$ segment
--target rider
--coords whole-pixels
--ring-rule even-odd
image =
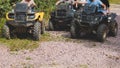
[[[28,4],[29,9],[30,7],[30,12],[34,12],[34,8],[36,5],[34,1],[35,0],[22,0],[21,3],[25,3]]]
[[[98,12],[103,12],[101,13],[107,14],[106,7],[106,5],[99,0],[91,0],[87,2],[91,4],[91,5],[95,5],[99,7],[98,10]],[[104,9],[101,9],[101,5],[103,8]]]
[[[74,9],[77,9],[75,10],[80,9],[80,7],[84,6],[87,2],[87,0],[74,0],[73,5]]]
[[[109,14],[110,12],[109,6],[110,8],[109,0],[100,0],[106,5],[106,9]]]
[[[25,3],[28,4],[29,7],[33,7],[37,5],[35,4],[34,0],[22,0],[21,3]]]

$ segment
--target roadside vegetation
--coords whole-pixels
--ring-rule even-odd
[[[110,0],[110,3],[113,4],[120,4],[120,0]]]

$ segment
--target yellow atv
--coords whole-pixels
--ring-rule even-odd
[[[3,29],[3,36],[8,39],[9,39],[13,36],[16,35],[14,36],[22,34],[28,35],[29,34],[30,36],[31,34],[34,39],[35,40],[39,40],[40,36],[40,35],[44,33],[45,29],[43,21],[44,12],[35,12],[30,9],[27,5],[28,4],[22,3],[17,3],[16,6],[15,6],[13,11],[6,13],[6,17],[7,21],[4,26]]]

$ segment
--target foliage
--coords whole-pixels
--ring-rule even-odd
[[[110,3],[119,4],[120,4],[120,0],[110,0]]]
[[[40,11],[44,11],[46,15],[45,14],[45,18],[49,19],[47,18],[49,18],[49,14],[52,10],[54,7],[54,3],[55,5],[56,0],[34,0],[37,5],[37,8],[36,9]],[[4,14],[12,9],[12,5],[17,4],[15,3],[22,1],[20,0],[0,0],[0,18],[6,15]]]
[[[34,0],[37,5],[37,10],[44,11],[46,15],[45,14],[45,18],[49,19],[47,18],[49,18],[49,14],[54,8],[55,2],[58,0]],[[11,10],[13,4],[14,5],[16,3],[22,1],[20,0],[0,0],[0,17],[6,16],[5,15],[5,13]],[[120,4],[120,1],[118,0],[110,0],[110,3],[115,3]]]
[[[45,12],[46,15],[44,16],[47,18],[49,18],[49,14],[52,10],[53,8],[54,10],[54,7],[56,0],[35,0],[35,2],[37,5],[37,9]]]
[[[5,13],[9,10],[12,8],[8,6],[10,6],[10,2],[9,4],[10,0],[0,0],[0,17],[6,16],[5,15]]]

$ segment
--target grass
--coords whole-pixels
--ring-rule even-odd
[[[26,50],[31,50],[31,51],[35,49],[41,45],[39,44],[43,42],[54,41],[59,41],[72,42],[70,41],[74,42],[75,40],[69,38],[61,37],[63,36],[57,37],[56,35],[56,37],[52,35],[51,35],[47,32],[41,36],[39,41],[34,41],[28,37],[29,38],[19,39],[20,38],[15,38],[8,40],[7,39],[2,37],[1,35],[0,38],[0,44],[2,44],[6,46],[11,50],[9,51],[13,51]]]
[[[32,60],[32,58],[30,57],[26,57],[26,60]]]
[[[120,0],[110,0],[110,3],[113,4],[120,4]]]
[[[22,39],[16,38],[8,40],[5,38],[0,37],[0,43],[7,46],[8,48],[9,46],[10,51],[14,51],[25,50],[32,50],[36,48],[40,45],[41,42],[50,41],[53,39],[51,38],[49,33],[46,33],[42,35],[40,39],[40,41],[33,41],[33,40],[28,38],[26,39],[27,38]]]
[[[38,45],[38,41],[34,41],[26,39],[21,39],[15,38],[17,39],[12,39],[8,40],[4,38],[0,38],[0,43],[5,45],[10,48],[10,51],[17,51],[25,49],[29,49],[32,50],[38,47],[39,43]]]

